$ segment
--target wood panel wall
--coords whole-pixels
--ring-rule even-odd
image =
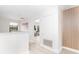
[[[79,51],[79,7],[74,7],[76,8],[73,8],[63,11],[63,45],[66,47],[73,48],[74,49],[78,49]]]

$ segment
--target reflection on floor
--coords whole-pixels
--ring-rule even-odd
[[[42,47],[38,44],[33,43],[31,44],[30,45],[30,53],[35,54],[51,54],[52,52]]]
[[[69,50],[63,48],[61,54],[78,54],[74,52],[73,51],[69,51]]]
[[[49,49],[46,49],[42,47],[38,44],[34,43],[30,43],[30,54],[53,54],[53,52],[48,50]],[[63,51],[59,54],[77,54],[77,53],[64,49],[61,50]]]

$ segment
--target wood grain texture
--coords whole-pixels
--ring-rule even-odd
[[[76,8],[73,8],[63,11],[63,45],[70,48],[78,49],[79,51],[79,7],[74,7]]]

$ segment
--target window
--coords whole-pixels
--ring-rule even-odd
[[[18,23],[12,22],[10,22],[9,27],[9,32],[14,32],[18,31]]]

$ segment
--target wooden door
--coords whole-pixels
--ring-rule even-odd
[[[66,48],[67,47],[75,49],[79,49],[79,7],[74,7],[76,8],[73,8],[63,11],[63,44]]]
[[[72,28],[71,19],[71,11],[69,10],[67,10],[63,12],[63,42],[64,46],[72,48],[71,47],[71,45],[72,41],[71,43],[72,39],[71,41],[72,37],[71,38],[72,34],[72,30],[71,26]]]

